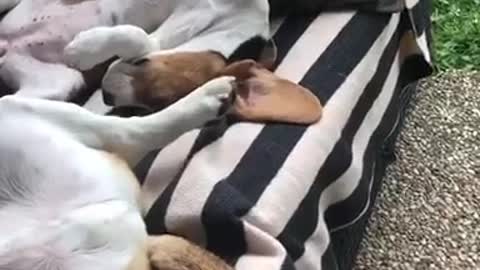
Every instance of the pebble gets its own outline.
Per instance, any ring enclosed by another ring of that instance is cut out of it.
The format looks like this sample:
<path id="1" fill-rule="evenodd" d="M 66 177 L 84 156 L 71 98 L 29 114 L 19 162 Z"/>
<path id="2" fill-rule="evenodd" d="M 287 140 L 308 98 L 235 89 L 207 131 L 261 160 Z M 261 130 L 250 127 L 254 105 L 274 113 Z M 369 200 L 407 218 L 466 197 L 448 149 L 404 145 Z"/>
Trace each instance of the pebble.
<path id="1" fill-rule="evenodd" d="M 421 83 L 413 99 L 404 128 L 398 139 L 396 152 L 397 161 L 388 168 L 382 190 L 379 195 L 363 242 L 358 256 L 355 269 L 389 270 L 402 269 L 433 269 L 474 270 L 480 269 L 480 147 L 480 73 L 455 71 L 441 74 Z"/>

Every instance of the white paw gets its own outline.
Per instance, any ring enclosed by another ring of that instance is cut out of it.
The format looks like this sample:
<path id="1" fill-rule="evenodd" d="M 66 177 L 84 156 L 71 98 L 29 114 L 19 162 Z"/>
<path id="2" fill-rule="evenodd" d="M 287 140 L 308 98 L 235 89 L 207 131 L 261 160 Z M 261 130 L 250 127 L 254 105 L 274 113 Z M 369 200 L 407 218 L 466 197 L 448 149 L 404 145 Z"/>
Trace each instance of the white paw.
<path id="1" fill-rule="evenodd" d="M 202 86 L 194 91 L 192 95 L 198 95 L 202 99 L 201 103 L 209 109 L 218 111 L 225 101 L 230 95 L 234 89 L 234 85 L 235 77 L 228 76 L 224 76 L 210 81 L 206 83 Z"/>
<path id="2" fill-rule="evenodd" d="M 96 65 L 104 62 L 112 57 L 117 56 L 125 60 L 131 60 L 143 56 L 152 51 L 154 47 L 147 33 L 142 29 L 138 27 L 129 25 L 123 25 L 112 27 L 98 27 L 79 33 L 70 44 L 66 47 L 64 52 L 66 63 L 72 67 L 82 70 L 88 70 L 92 68 Z"/>
<path id="3" fill-rule="evenodd" d="M 220 109 L 233 90 L 235 77 L 219 77 L 221 78 L 214 79 L 206 83 L 202 86 L 198 88 L 178 102 L 172 105 L 179 108 L 187 108 L 190 120 L 197 125 L 212 120 L 216 118 Z"/>

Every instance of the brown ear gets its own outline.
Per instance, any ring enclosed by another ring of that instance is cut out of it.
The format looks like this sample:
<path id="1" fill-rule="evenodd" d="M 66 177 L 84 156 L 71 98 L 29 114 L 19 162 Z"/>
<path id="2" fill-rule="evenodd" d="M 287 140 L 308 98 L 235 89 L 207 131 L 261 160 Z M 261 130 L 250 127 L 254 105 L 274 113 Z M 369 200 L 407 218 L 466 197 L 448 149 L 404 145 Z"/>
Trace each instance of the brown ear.
<path id="1" fill-rule="evenodd" d="M 233 105 L 230 112 L 244 120 L 259 122 L 273 121 L 300 124 L 313 124 L 320 120 L 322 113 L 322 106 L 319 100 L 307 89 L 290 81 L 280 78 L 268 70 L 257 65 L 253 65 L 249 71 L 252 76 L 245 80 L 238 82 L 238 87 Z"/>
<path id="2" fill-rule="evenodd" d="M 227 66 L 220 72 L 220 76 L 232 76 L 241 81 L 246 80 L 254 76 L 253 72 L 255 67 L 258 67 L 259 65 L 256 61 L 248 59 L 247 60 L 243 60 L 241 61 L 235 62 Z"/>

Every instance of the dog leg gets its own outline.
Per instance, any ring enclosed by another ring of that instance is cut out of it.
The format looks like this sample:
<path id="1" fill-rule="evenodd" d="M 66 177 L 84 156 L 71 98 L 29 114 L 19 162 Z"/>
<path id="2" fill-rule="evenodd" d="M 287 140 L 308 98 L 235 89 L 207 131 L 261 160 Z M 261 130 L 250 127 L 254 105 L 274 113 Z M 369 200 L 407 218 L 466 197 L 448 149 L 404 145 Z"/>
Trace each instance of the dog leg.
<path id="1" fill-rule="evenodd" d="M 96 115 L 79 106 L 69 103 L 19 97 L 14 95 L 0 98 L 0 112 L 18 112 L 50 123 L 60 128 L 81 142 L 89 147 L 115 153 L 133 166 L 150 151 L 163 147 L 185 132 L 200 126 L 216 117 L 224 99 L 228 97 L 233 89 L 232 84 L 234 77 L 221 77 L 205 84 L 189 95 L 162 111 L 145 117 L 122 118 L 113 116 Z"/>
<path id="2" fill-rule="evenodd" d="M 0 3 L 0 13 L 3 13 L 10 10 L 20 3 L 22 1 L 20 0 L 2 0 Z"/>
<path id="3" fill-rule="evenodd" d="M 155 43 L 144 30 L 138 27 L 130 25 L 122 25 L 111 27 L 98 27 L 79 33 L 69 45 L 65 49 L 65 59 L 68 64 L 73 67 L 82 70 L 88 70 L 92 68 L 96 65 L 104 62 L 112 57 L 117 56 L 125 60 L 131 60 L 142 56 L 154 50 L 156 46 Z"/>

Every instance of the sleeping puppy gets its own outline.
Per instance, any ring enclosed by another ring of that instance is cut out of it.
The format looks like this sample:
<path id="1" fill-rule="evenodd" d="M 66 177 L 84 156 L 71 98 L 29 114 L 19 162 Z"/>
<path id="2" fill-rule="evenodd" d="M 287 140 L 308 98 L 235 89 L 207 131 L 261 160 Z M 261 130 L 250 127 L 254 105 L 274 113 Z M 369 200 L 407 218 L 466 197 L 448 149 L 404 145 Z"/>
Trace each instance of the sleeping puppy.
<path id="1" fill-rule="evenodd" d="M 174 55 L 181 52 L 178 58 L 190 60 L 171 68 L 167 67 L 163 68 L 169 81 L 187 80 L 190 71 L 187 67 L 192 63 L 192 57 L 198 59 L 208 58 L 211 64 L 228 57 L 244 41 L 254 36 L 268 37 L 268 0 L 248 0 L 244 1 L 226 0 L 129 0 L 122 1 L 110 0 L 1 0 L 0 5 L 0 14 L 7 12 L 0 22 L 0 78 L 12 91 L 21 95 L 60 100 L 69 99 L 86 86 L 86 74 L 97 74 L 103 72 L 90 72 L 97 64 L 109 62 L 113 58 L 120 57 L 126 63 L 140 64 L 143 60 L 138 58 L 158 50 L 163 55 Z M 108 76 L 103 86 L 108 89 L 119 88 L 123 91 L 130 85 L 130 79 L 120 74 L 131 66 L 115 65 L 110 67 Z M 179 76 L 178 80 L 171 80 L 172 76 Z M 208 65 L 197 67 L 201 69 L 208 68 Z M 202 79 L 202 84 L 211 78 Z M 146 83 L 141 83 L 137 87 L 143 87 Z M 186 69 L 183 73 L 177 69 Z"/>
<path id="2" fill-rule="evenodd" d="M 42 269 L 96 270 L 147 270 L 154 266 L 158 269 L 212 269 L 223 270 L 229 268 L 221 260 L 180 238 L 169 236 L 148 238 L 142 218 L 143 210 L 137 181 L 130 169 L 149 151 L 165 146 L 184 132 L 200 126 L 216 117 L 223 102 L 231 93 L 235 85 L 232 77 L 222 77 L 209 82 L 161 112 L 144 117 L 126 118 L 96 115 L 76 105 L 61 102 L 22 97 L 14 95 L 0 98 L 0 125 L 4 131 L 0 134 L 0 232 L 0 269 L 19 270 Z"/>

